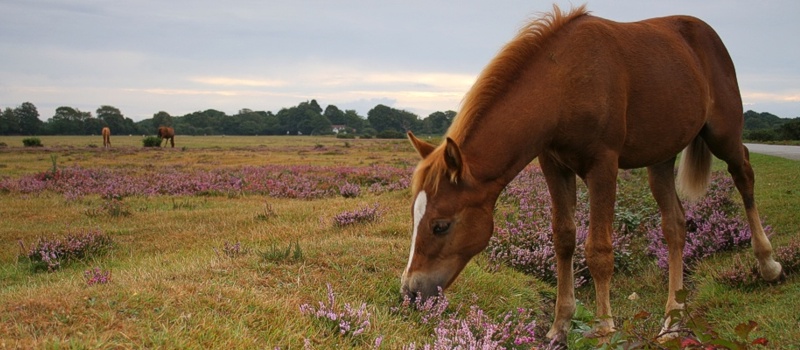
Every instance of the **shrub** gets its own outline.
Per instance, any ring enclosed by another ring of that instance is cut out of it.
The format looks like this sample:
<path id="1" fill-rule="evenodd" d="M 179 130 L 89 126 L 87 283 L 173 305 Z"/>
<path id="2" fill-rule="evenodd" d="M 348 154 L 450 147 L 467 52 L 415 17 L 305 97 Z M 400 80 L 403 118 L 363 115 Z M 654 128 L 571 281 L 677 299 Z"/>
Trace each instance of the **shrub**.
<path id="1" fill-rule="evenodd" d="M 784 272 L 788 274 L 793 273 L 800 271 L 800 239 L 796 239 L 791 241 L 787 246 L 778 247 L 775 251 L 775 259 L 782 263 Z"/>
<path id="2" fill-rule="evenodd" d="M 304 304 L 299 307 L 302 314 L 311 316 L 322 322 L 325 326 L 330 328 L 338 335 L 356 338 L 360 338 L 365 336 L 365 332 L 371 327 L 370 318 L 372 314 L 366 309 L 367 305 L 363 302 L 358 308 L 352 307 L 349 303 L 345 303 L 343 307 L 339 307 L 336 303 L 335 295 L 330 284 L 327 284 L 327 289 L 328 303 L 318 302 L 318 307 L 311 306 L 310 304 Z M 376 348 L 380 345 L 380 336 L 375 342 Z"/>
<path id="3" fill-rule="evenodd" d="M 379 132 L 376 136 L 376 138 L 383 139 L 402 139 L 406 137 L 404 133 L 394 130 L 386 130 Z"/>
<path id="4" fill-rule="evenodd" d="M 737 215 L 744 210 L 731 198 L 734 186 L 731 178 L 719 172 L 713 174 L 711 185 L 705 197 L 700 201 L 693 203 L 683 203 L 686 215 L 686 242 L 683 253 L 685 266 L 691 267 L 703 258 L 720 251 L 728 250 L 749 244 L 751 236 L 751 231 L 747 222 Z M 647 236 L 650 242 L 647 250 L 658 259 L 658 264 L 663 270 L 668 270 L 668 249 L 660 227 L 656 226 L 648 231 Z M 767 226 L 763 228 L 768 235 L 771 231 L 771 227 Z"/>
<path id="5" fill-rule="evenodd" d="M 361 209 L 353 211 L 340 213 L 333 218 L 334 226 L 339 227 L 343 227 L 360 223 L 376 222 L 380 217 L 380 211 L 377 203 L 370 207 L 365 207 Z"/>
<path id="6" fill-rule="evenodd" d="M 572 321 L 574 326 L 571 333 L 577 335 L 569 348 L 616 349 L 729 349 L 753 349 L 755 345 L 767 347 L 770 342 L 764 338 L 754 338 L 751 332 L 759 326 L 754 321 L 738 324 L 734 330 L 736 337 L 730 338 L 722 335 L 697 312 L 692 312 L 690 304 L 686 303 L 688 293 L 684 290 L 676 292 L 676 300 L 685 305 L 684 311 L 674 310 L 670 315 L 672 323 L 668 333 L 674 337 L 670 339 L 653 338 L 649 332 L 646 323 L 661 324 L 661 316 L 653 317 L 649 312 L 641 311 L 631 318 L 623 320 L 617 330 L 608 340 L 606 344 L 599 344 L 598 338 L 589 338 L 585 336 L 586 332 L 592 329 L 589 323 L 594 322 L 595 316 L 582 305 L 578 303 L 578 309 Z"/>
<path id="7" fill-rule="evenodd" d="M 103 253 L 112 247 L 113 243 L 110 237 L 98 230 L 89 230 L 85 232 L 75 233 L 70 233 L 63 238 L 47 237 L 40 237 L 28 251 L 27 256 L 31 263 L 33 270 L 43 270 L 54 271 L 67 264 L 72 262 L 86 259 Z"/>
<path id="8" fill-rule="evenodd" d="M 160 147 L 162 141 L 159 137 L 155 136 L 147 136 L 142 139 L 143 146 L 146 147 Z"/>
<path id="9" fill-rule="evenodd" d="M 434 338 L 431 343 L 421 345 L 420 349 L 529 349 L 541 345 L 535 338 L 536 323 L 532 311 L 521 308 L 504 313 L 496 317 L 491 317 L 476 305 L 471 305 L 463 316 L 464 306 L 460 304 L 454 307 L 454 311 L 447 311 L 450 304 L 440 287 L 438 295 L 423 299 L 418 298 L 412 302 L 408 297 L 404 297 L 402 306 L 391 310 L 407 318 L 414 316 L 410 311 L 416 311 L 420 323 L 434 325 L 433 334 Z M 409 350 L 417 349 L 417 344 L 413 343 L 402 348 Z"/>
<path id="10" fill-rule="evenodd" d="M 773 129 L 759 129 L 757 130 L 753 130 L 746 132 L 745 139 L 749 140 L 758 141 L 771 141 L 775 140 L 779 138 L 777 131 Z"/>
<path id="11" fill-rule="evenodd" d="M 501 263 L 548 282 L 556 283 L 555 251 L 553 246 L 551 220 L 551 203 L 544 177 L 539 166 L 531 166 L 522 171 L 507 187 L 501 195 L 500 202 L 510 208 L 507 212 L 496 215 L 497 226 L 487 248 L 491 268 L 498 268 Z M 574 272 L 576 286 L 580 286 L 592 279 L 585 261 L 585 242 L 588 235 L 588 224 L 589 212 L 585 192 L 580 192 L 576 214 L 576 246 L 574 254 Z M 635 255 L 631 250 L 631 237 L 633 232 L 629 227 L 614 235 L 615 267 L 620 268 L 631 265 Z M 636 221 L 624 215 L 617 220 Z"/>
<path id="12" fill-rule="evenodd" d="M 359 196 L 360 194 L 360 188 L 357 184 L 353 184 L 349 182 L 346 182 L 340 186 L 339 189 L 340 194 L 345 198 L 355 198 Z"/>
<path id="13" fill-rule="evenodd" d="M 84 271 L 84 278 L 86 281 L 87 285 L 91 286 L 97 284 L 107 284 L 110 280 L 110 271 L 106 271 L 102 270 L 98 267 L 94 267 L 93 269 Z"/>
<path id="14" fill-rule="evenodd" d="M 247 254 L 247 249 L 243 248 L 240 242 L 236 241 L 238 242 L 232 244 L 226 241 L 223 246 L 222 251 L 224 255 L 230 258 L 235 258 Z"/>
<path id="15" fill-rule="evenodd" d="M 35 137 L 30 137 L 32 138 L 26 138 L 22 140 L 24 146 L 27 147 L 41 147 L 43 146 L 40 139 Z"/>

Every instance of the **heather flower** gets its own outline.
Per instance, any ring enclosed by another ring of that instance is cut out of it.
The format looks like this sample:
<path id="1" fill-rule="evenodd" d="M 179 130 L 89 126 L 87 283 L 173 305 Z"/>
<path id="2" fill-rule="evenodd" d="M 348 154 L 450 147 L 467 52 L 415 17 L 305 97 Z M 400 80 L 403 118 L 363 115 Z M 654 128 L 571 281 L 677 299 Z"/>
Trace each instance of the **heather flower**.
<path id="1" fill-rule="evenodd" d="M 148 169 L 138 172 L 104 168 L 88 169 L 77 167 L 66 167 L 59 169 L 56 176 L 52 171 L 21 177 L 15 180 L 4 178 L 0 184 L 0 190 L 35 195 L 45 191 L 51 191 L 63 194 L 69 200 L 88 195 L 97 195 L 107 199 L 121 199 L 127 196 L 142 196 L 165 195 L 182 196 L 187 195 L 256 194 L 279 198 L 315 199 L 333 197 L 337 195 L 350 196 L 360 194 L 360 187 L 365 187 L 372 193 L 401 190 L 408 188 L 412 173 L 412 167 L 371 166 L 367 167 L 333 167 L 302 165 L 269 165 L 261 167 L 250 166 L 237 169 L 196 170 L 174 169 Z M 340 188 L 336 183 L 350 184 Z"/>
<path id="2" fill-rule="evenodd" d="M 31 262 L 34 269 L 46 269 L 50 272 L 58 269 L 69 262 L 85 259 L 95 255 L 100 254 L 111 248 L 112 244 L 111 238 L 98 230 L 90 230 L 82 233 L 72 233 L 63 238 L 56 238 L 40 237 L 28 251 L 27 256 Z"/>
<path id="3" fill-rule="evenodd" d="M 351 182 L 345 182 L 344 184 L 339 187 L 340 194 L 345 198 L 354 198 L 359 196 L 360 194 L 360 188 L 358 185 L 350 183 Z"/>
<path id="4" fill-rule="evenodd" d="M 367 309 L 366 303 L 362 303 L 359 307 L 353 307 L 350 303 L 345 303 L 343 307 L 339 307 L 336 303 L 336 297 L 330 284 L 327 284 L 327 292 L 328 300 L 327 304 L 322 301 L 318 302 L 318 308 L 308 304 L 304 304 L 299 307 L 302 314 L 311 316 L 333 328 L 336 333 L 342 336 L 347 336 L 357 338 L 365 335 L 364 334 L 371 326 L 370 320 L 371 314 Z M 376 347 L 380 345 L 383 337 L 379 337 L 375 341 Z"/>
<path id="5" fill-rule="evenodd" d="M 435 323 L 433 342 L 421 345 L 421 349 L 526 349 L 537 343 L 535 336 L 535 323 L 533 313 L 523 308 L 507 312 L 498 317 L 492 318 L 476 305 L 471 305 L 465 316 L 460 316 L 461 304 L 452 312 L 447 314 L 446 310 L 450 304 L 439 288 L 439 295 L 428 297 L 422 302 L 419 297 L 412 303 L 408 297 L 404 298 L 403 307 L 400 311 L 409 310 L 411 306 L 421 314 L 421 324 Z M 403 349 L 417 349 L 417 344 L 413 342 Z"/>
<path id="6" fill-rule="evenodd" d="M 784 271 L 787 274 L 796 272 L 796 271 L 800 270 L 800 240 L 792 240 L 788 245 L 776 248 L 775 251 L 775 258 L 782 263 Z"/>
<path id="7" fill-rule="evenodd" d="M 729 250 L 749 244 L 752 232 L 747 222 L 737 215 L 742 210 L 731 197 L 734 187 L 732 181 L 729 177 L 716 172 L 712 179 L 712 183 L 705 197 L 700 201 L 693 203 L 683 203 L 686 217 L 686 238 L 683 253 L 685 266 L 691 267 L 700 260 L 716 252 Z M 648 251 L 658 259 L 658 266 L 665 270 L 668 270 L 668 249 L 660 227 L 661 226 L 648 230 L 647 235 L 649 242 Z M 763 228 L 768 235 L 771 231 L 771 226 L 767 226 Z"/>
<path id="8" fill-rule="evenodd" d="M 86 281 L 87 285 L 91 286 L 97 284 L 107 284 L 110 280 L 110 271 L 104 271 L 97 267 L 92 268 L 94 269 L 84 271 L 84 277 Z"/>
<path id="9" fill-rule="evenodd" d="M 225 255 L 230 258 L 234 258 L 238 256 L 242 255 L 246 253 L 246 249 L 242 248 L 241 243 L 237 241 L 237 242 L 232 244 L 226 241 L 223 246 L 222 250 Z"/>
<path id="10" fill-rule="evenodd" d="M 521 172 L 506 188 L 500 196 L 500 205 L 510 206 L 511 210 L 501 211 L 496 217 L 497 226 L 488 246 L 487 251 L 491 265 L 495 269 L 504 264 L 545 281 L 556 282 L 556 265 L 551 222 L 552 210 L 549 193 L 541 169 L 536 166 L 530 166 Z M 591 276 L 585 261 L 585 244 L 589 229 L 589 207 L 586 192 L 578 193 L 579 198 L 576 210 L 576 246 L 573 258 L 575 285 L 580 286 L 590 280 Z M 613 243 L 615 254 L 615 266 L 629 266 L 633 257 L 631 250 L 631 230 L 626 229 L 614 234 Z"/>
<path id="11" fill-rule="evenodd" d="M 334 216 L 333 222 L 335 227 L 343 227 L 360 223 L 376 222 L 379 219 L 381 214 L 379 206 L 376 202 L 373 206 L 369 207 L 369 206 L 353 211 L 344 212 Z"/>

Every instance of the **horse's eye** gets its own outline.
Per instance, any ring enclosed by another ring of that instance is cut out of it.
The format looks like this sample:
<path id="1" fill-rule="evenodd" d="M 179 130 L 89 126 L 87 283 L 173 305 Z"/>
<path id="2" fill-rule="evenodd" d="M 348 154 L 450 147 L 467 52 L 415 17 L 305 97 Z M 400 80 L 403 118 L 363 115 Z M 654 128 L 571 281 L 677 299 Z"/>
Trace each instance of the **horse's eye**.
<path id="1" fill-rule="evenodd" d="M 449 221 L 443 220 L 436 220 L 432 222 L 431 227 L 432 233 L 435 235 L 442 235 L 448 232 L 450 228 L 451 224 Z"/>

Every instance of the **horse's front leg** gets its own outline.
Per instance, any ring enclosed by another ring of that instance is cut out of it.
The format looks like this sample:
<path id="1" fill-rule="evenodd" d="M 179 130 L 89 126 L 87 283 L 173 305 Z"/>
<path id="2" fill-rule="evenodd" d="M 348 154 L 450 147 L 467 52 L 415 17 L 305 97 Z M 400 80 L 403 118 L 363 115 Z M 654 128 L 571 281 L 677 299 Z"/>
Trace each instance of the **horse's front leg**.
<path id="1" fill-rule="evenodd" d="M 557 277 L 557 293 L 554 322 L 546 337 L 560 343 L 565 343 L 576 307 L 574 292 L 573 257 L 576 244 L 575 210 L 576 206 L 576 178 L 575 173 L 568 169 L 562 167 L 544 155 L 540 160 L 541 166 L 546 179 L 552 202 L 552 224 L 554 248 L 556 257 Z"/>
<path id="2" fill-rule="evenodd" d="M 613 224 L 616 190 L 616 179 L 618 170 L 616 161 L 611 161 L 600 164 L 596 164 L 586 176 L 586 180 L 589 190 L 590 212 L 590 219 L 589 232 L 585 247 L 586 251 L 586 262 L 594 282 L 596 294 L 596 317 L 598 318 L 590 336 L 603 338 L 615 331 L 610 304 L 610 287 L 614 266 L 614 260 L 612 242 Z"/>

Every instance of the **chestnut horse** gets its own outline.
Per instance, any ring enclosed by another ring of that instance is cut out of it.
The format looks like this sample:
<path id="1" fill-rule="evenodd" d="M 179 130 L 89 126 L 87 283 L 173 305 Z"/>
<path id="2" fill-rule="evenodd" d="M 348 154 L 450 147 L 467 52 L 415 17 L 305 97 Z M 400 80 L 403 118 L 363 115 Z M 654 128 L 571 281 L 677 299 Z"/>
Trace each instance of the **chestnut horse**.
<path id="1" fill-rule="evenodd" d="M 158 128 L 158 137 L 163 141 L 163 145 L 160 143 L 161 148 L 166 145 L 167 138 L 168 139 L 170 143 L 172 148 L 174 148 L 174 135 L 175 137 L 174 129 L 171 127 L 168 127 L 162 126 Z"/>
<path id="2" fill-rule="evenodd" d="M 110 148 L 111 146 L 110 137 L 111 133 L 109 127 L 104 127 L 102 128 L 103 146 L 105 148 Z"/>
<path id="3" fill-rule="evenodd" d="M 684 308 L 676 299 L 676 291 L 683 289 L 683 250 L 685 242 L 685 214 L 676 191 L 674 167 L 678 153 L 683 149 L 678 175 L 679 188 L 691 199 L 703 195 L 710 178 L 711 153 L 725 162 L 742 198 L 752 235 L 752 244 L 762 277 L 771 282 L 782 275 L 782 266 L 772 258 L 772 247 L 762 227 L 754 199 L 754 176 L 747 149 L 741 142 L 743 123 L 742 103 L 733 64 L 725 47 L 715 31 L 699 19 L 683 16 L 656 18 L 633 23 L 619 23 L 589 15 L 583 6 L 564 14 L 554 5 L 554 11 L 526 25 L 484 69 L 462 102 L 462 107 L 440 146 L 429 144 L 408 133 L 409 139 L 422 158 L 415 170 L 412 181 L 412 233 L 410 255 L 401 280 L 401 293 L 411 298 L 432 296 L 451 285 L 470 259 L 486 247 L 494 230 L 493 211 L 497 198 L 506 185 L 537 156 L 551 196 L 553 238 L 556 255 L 557 293 L 554 321 L 547 337 L 564 342 L 576 307 L 574 292 L 573 257 L 576 241 L 576 175 L 586 183 L 589 192 L 590 222 L 585 254 L 596 292 L 596 314 L 599 318 L 592 335 L 603 338 L 615 330 L 609 297 L 613 269 L 612 234 L 618 169 L 647 167 L 651 191 L 658 205 L 669 253 L 669 276 L 666 312 Z"/>

